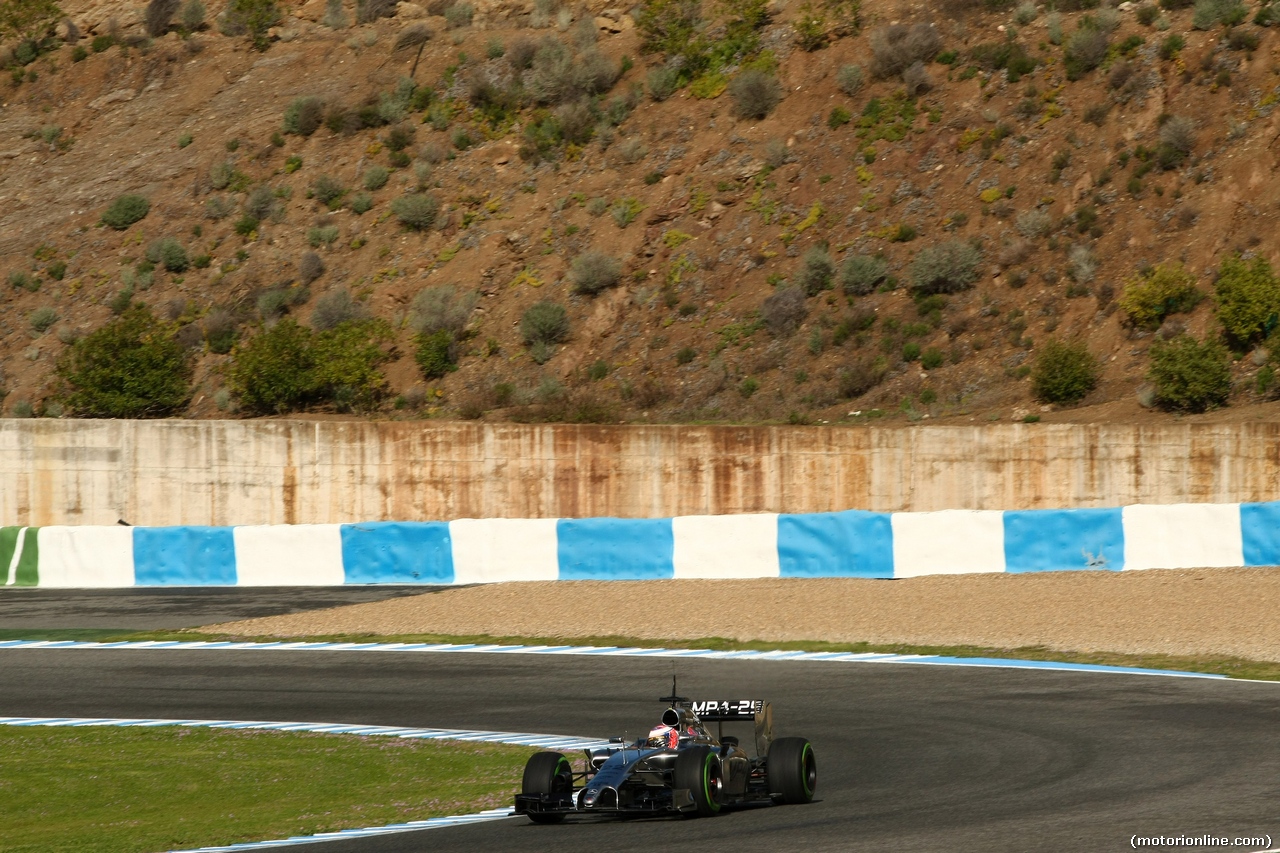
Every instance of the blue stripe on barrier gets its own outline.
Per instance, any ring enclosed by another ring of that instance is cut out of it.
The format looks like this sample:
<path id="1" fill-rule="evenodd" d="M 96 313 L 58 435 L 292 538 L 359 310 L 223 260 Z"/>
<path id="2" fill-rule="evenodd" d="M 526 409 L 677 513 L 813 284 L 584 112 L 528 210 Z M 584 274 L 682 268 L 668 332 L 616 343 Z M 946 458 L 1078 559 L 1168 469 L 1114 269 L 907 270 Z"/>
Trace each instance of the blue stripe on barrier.
<path id="1" fill-rule="evenodd" d="M 674 537 L 671 519 L 636 519 L 592 518 L 588 519 L 560 519 L 557 523 L 557 540 L 560 580 L 633 580 L 668 579 L 674 576 Z"/>
<path id="2" fill-rule="evenodd" d="M 236 585 L 237 577 L 233 531 L 231 527 L 180 526 L 176 527 L 133 527 L 133 551 L 135 584 L 140 586 L 153 585 Z"/>
<path id="3" fill-rule="evenodd" d="M 1094 569 L 1121 570 L 1124 565 L 1124 534 L 1121 508 L 1097 509 L 1005 511 L 1003 515 L 1006 572 L 1013 573 Z"/>
<path id="4" fill-rule="evenodd" d="M 445 522 L 371 522 L 356 524 L 344 524 L 340 526 L 345 583 L 352 584 L 391 583 L 416 584 L 452 584 L 455 577 L 449 528 Z"/>
<path id="5" fill-rule="evenodd" d="M 1246 566 L 1280 566 L 1280 501 L 1267 503 L 1241 503 L 1240 511 L 1242 539 L 1244 562 Z"/>
<path id="6" fill-rule="evenodd" d="M 890 514 L 851 510 L 842 512 L 809 514 L 784 514 L 777 516 L 780 577 L 840 577 L 893 578 L 893 544 Z"/>

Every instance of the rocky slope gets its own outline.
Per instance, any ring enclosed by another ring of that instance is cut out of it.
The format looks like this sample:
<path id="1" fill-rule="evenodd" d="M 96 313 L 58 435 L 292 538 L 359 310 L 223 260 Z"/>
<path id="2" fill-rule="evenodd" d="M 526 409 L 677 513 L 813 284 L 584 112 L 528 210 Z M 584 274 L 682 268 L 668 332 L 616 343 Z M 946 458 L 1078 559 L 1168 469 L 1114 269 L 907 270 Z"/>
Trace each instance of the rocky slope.
<path id="1" fill-rule="evenodd" d="M 111 320 L 124 289 L 175 325 L 197 363 L 189 417 L 226 417 L 238 411 L 224 374 L 231 354 L 209 345 L 220 329 L 235 328 L 242 343 L 283 311 L 307 324 L 349 294 L 364 311 L 392 323 L 396 339 L 381 416 L 646 420 L 856 422 L 879 416 L 911 420 L 1171 418 L 1139 407 L 1153 340 L 1179 332 L 1217 334 L 1211 299 L 1168 319 L 1158 333 L 1132 329 L 1115 300 L 1142 265 L 1181 262 L 1207 295 L 1221 261 L 1240 251 L 1277 260 L 1279 34 L 1251 22 L 1195 30 L 1193 8 L 1150 13 L 1135 5 L 1053 14 L 1030 6 L 996 12 L 979 5 L 863 3 L 859 31 L 831 29 L 806 51 L 797 44 L 812 7 L 775 1 L 759 34 L 758 67 L 775 68 L 784 97 L 763 119 L 743 118 L 728 83 L 740 68 L 654 101 L 651 74 L 665 59 L 643 51 L 633 12 L 604 4 L 478 3 L 469 22 L 439 4 L 399 3 L 393 16 L 354 26 L 351 5 L 334 21 L 324 0 L 286 4 L 264 52 L 211 24 L 193 33 L 145 38 L 142 6 L 65 0 L 62 7 L 80 34 L 0 81 L 0 271 L 11 283 L 0 291 L 0 384 L 4 414 L 68 414 L 53 366 L 71 341 Z M 499 95 L 523 79 L 518 53 L 551 38 L 622 70 L 583 119 L 565 103 L 507 105 Z M 426 380 L 415 361 L 414 298 L 439 283 L 479 293 L 450 374 Z M 1034 400 L 1026 370 L 1049 339 L 1082 340 L 1101 362 L 1101 381 L 1080 407 L 1055 410 Z M 981 248 L 973 286 L 926 304 L 911 299 L 912 263 L 920 252 L 955 239 Z M 873 43 L 890 23 L 931 24 L 941 49 L 914 74 L 877 77 Z M 307 136 L 283 133 L 287 107 L 310 95 L 356 116 L 363 105 L 395 121 L 366 129 L 334 119 Z M 570 335 L 533 358 L 518 329 L 523 312 L 542 299 L 566 305 Z M 1256 380 L 1266 356 L 1261 350 L 1234 363 L 1231 417 L 1270 417 L 1274 407 Z M 787 305 L 766 299 L 804 279 L 806 253 L 825 246 L 838 267 L 830 287 Z M 593 296 L 575 292 L 571 262 L 591 249 L 621 261 L 619 282 Z M 1071 74 L 1064 49 L 1086 16 L 1109 35 L 1099 68 Z M 838 265 L 849 255 L 881 256 L 897 288 L 879 282 L 864 296 L 844 291 Z M 176 273 L 137 267 L 154 240 L 172 236 L 206 266 Z M 431 229 L 406 231 L 390 208 L 395 199 L 421 189 L 441 202 Z M 151 213 L 124 231 L 101 227 L 103 209 L 124 192 L 147 196 Z M 532 154 L 529 128 L 553 113 L 584 137 Z M 1183 124 L 1188 156 L 1168 169 L 1143 164 L 1167 136 L 1171 115 Z M 1037 64 L 1027 74 L 994 68 L 993 47 L 1015 43 Z M 312 196 L 322 175 L 349 192 L 331 209 Z M 325 271 L 304 287 L 303 255 L 320 255 Z M 265 214 L 256 228 L 235 227 L 253 203 Z M 395 155 L 394 128 L 412 132 L 403 155 Z M 357 215 L 351 201 L 364 190 L 370 209 Z M 859 65 L 865 80 L 855 91 L 848 66 Z M 385 186 L 374 187 L 376 167 L 391 168 Z M 1161 46 L 1176 33 L 1186 44 L 1172 53 Z"/>

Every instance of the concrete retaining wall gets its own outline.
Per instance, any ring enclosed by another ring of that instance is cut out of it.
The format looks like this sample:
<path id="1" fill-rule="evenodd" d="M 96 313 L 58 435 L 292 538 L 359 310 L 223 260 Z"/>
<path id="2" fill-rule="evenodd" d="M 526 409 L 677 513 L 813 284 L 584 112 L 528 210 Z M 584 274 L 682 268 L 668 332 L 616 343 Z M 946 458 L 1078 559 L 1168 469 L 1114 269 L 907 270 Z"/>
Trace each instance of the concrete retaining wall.
<path id="1" fill-rule="evenodd" d="M 1143 504 L 1262 502 L 1280 498 L 1280 423 L 1162 426 L 1010 424 L 963 427 L 803 427 L 593 426 L 410 422 L 266 421 L 89 421 L 0 419 L 0 524 L 39 525 L 113 524 L 121 518 L 135 525 L 339 524 L 372 519 L 417 520 L 464 518 L 641 518 L 771 512 L 1010 510 Z"/>
<path id="2" fill-rule="evenodd" d="M 985 511 L 958 510 L 892 514 L 858 511 L 817 514 L 759 514 L 648 519 L 466 519 L 449 522 L 381 522 L 335 525 L 131 528 L 120 526 L 0 528 L 0 571 L 4 584 L 49 587 L 105 587 L 195 585 L 465 584 L 538 580 L 621 580 L 683 578 L 826 577 L 898 578 L 937 574 L 1280 565 L 1280 503 L 1255 504 L 1189 504 L 1077 510 Z"/>

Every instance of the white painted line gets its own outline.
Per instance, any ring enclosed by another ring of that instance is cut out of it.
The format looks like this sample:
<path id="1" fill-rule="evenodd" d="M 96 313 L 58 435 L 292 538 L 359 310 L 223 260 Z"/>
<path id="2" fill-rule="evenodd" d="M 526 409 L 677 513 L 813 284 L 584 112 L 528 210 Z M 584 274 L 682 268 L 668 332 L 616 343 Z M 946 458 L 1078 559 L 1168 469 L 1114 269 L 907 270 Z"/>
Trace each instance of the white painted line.
<path id="1" fill-rule="evenodd" d="M 444 738 L 461 741 L 499 743 L 557 749 L 581 749 L 607 746 L 608 740 L 572 736 L 467 730 L 423 729 L 383 726 L 369 726 L 322 723 L 109 718 L 70 718 L 0 717 L 0 725 L 20 727 L 45 726 L 192 727 L 316 732 L 365 736 L 395 736 L 411 738 Z M 508 806 L 467 815 L 438 817 L 378 827 L 357 828 L 289 838 L 189 849 L 169 853 L 216 853 L 256 850 L 449 827 L 507 818 L 514 813 Z"/>
<path id="2" fill-rule="evenodd" d="M 792 650 L 746 650 L 664 649 L 621 647 L 474 644 L 328 643 L 323 642 L 293 644 L 242 642 L 213 643 L 204 641 L 158 643 L 151 641 L 100 643 L 76 641 L 11 641 L 0 644 L 0 651 L 31 649 L 55 650 L 106 649 L 147 651 L 188 650 L 371 652 L 483 654 L 516 654 L 605 657 L 692 658 L 751 661 L 830 663 L 899 664 L 1060 671 L 1069 672 L 1246 681 L 1215 674 L 1047 661 L 985 658 L 957 658 L 945 656 L 875 653 L 804 652 Z M 1280 681 L 1268 681 L 1263 683 L 1280 685 Z"/>

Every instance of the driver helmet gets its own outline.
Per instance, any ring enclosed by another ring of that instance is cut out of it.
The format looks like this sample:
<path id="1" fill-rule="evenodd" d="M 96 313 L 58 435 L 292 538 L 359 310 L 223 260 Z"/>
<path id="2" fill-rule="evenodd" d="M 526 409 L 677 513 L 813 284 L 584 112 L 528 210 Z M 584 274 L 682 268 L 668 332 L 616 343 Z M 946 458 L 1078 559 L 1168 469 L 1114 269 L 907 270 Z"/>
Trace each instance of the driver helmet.
<path id="1" fill-rule="evenodd" d="M 679 738 L 679 731 L 675 728 L 664 724 L 660 724 L 651 729 L 648 738 L 648 745 L 656 747 L 676 748 Z"/>

